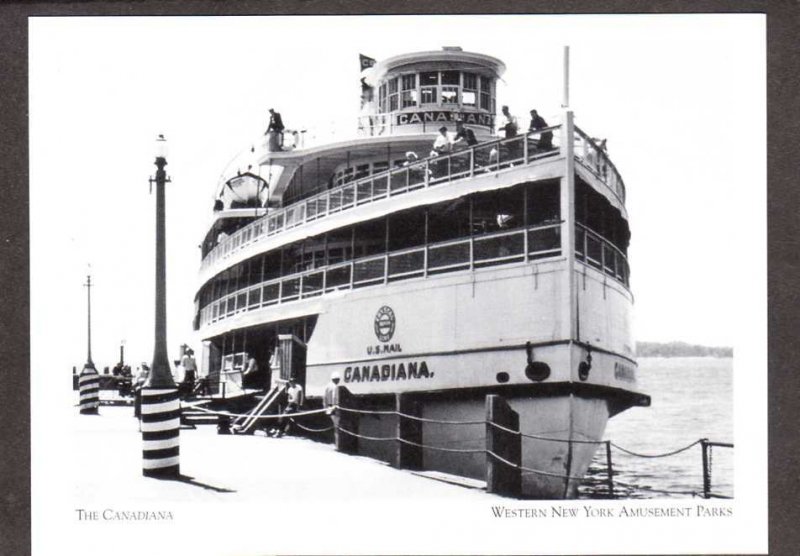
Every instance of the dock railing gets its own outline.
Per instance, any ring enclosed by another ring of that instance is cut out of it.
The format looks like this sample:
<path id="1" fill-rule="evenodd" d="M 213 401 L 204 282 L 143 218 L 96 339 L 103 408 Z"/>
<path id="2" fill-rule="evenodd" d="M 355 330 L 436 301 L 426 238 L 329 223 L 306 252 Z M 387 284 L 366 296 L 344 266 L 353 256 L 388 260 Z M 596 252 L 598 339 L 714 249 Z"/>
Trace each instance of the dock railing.
<path id="1" fill-rule="evenodd" d="M 280 422 L 287 419 L 300 430 L 313 435 L 327 435 L 334 430 L 337 448 L 344 453 L 360 453 L 360 442 L 392 443 L 396 451 L 392 460 L 395 467 L 403 469 L 423 469 L 423 451 L 448 453 L 453 457 L 486 457 L 487 491 L 508 496 L 520 496 L 521 480 L 526 474 L 580 483 L 579 493 L 581 498 L 638 498 L 656 495 L 731 499 L 732 495 L 712 491 L 711 448 L 733 449 L 734 444 L 700 439 L 680 448 L 661 453 L 639 453 L 607 440 L 566 439 L 523 432 L 513 410 L 500 395 L 487 395 L 484 418 L 455 420 L 424 417 L 420 406 L 412 393 L 395 394 L 394 409 L 373 409 L 361 407 L 360 397 L 352 394 L 343 386 L 339 386 L 339 404 L 331 408 L 312 409 L 289 413 L 250 413 L 239 414 L 194 406 L 194 410 L 225 419 L 251 419 L 253 426 L 257 421 Z M 702 446 L 703 484 L 696 490 L 670 490 L 653 488 L 648 485 L 634 485 L 618 480 L 612 459 L 613 450 L 635 458 L 655 459 L 666 458 L 686 452 L 697 446 Z M 572 445 L 593 445 L 604 448 L 596 452 L 595 461 L 583 478 L 549 470 L 528 468 L 523 465 L 523 442 L 551 442 Z M 454 442 L 424 442 L 423 426 L 450 427 L 471 426 L 483 432 Z M 365 417 L 388 417 L 396 420 L 395 433 L 388 436 L 371 436 L 360 432 L 360 420 Z M 314 427 L 306 425 L 329 421 L 330 426 Z"/>

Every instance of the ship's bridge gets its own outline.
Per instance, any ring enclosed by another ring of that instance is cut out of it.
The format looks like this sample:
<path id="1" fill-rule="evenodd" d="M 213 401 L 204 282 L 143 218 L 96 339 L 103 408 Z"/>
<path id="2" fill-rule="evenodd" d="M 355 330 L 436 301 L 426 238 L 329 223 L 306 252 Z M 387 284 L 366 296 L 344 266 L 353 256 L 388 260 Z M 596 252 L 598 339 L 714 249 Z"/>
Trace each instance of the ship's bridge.
<path id="1" fill-rule="evenodd" d="M 460 120 L 474 131 L 479 140 L 487 139 L 493 132 L 496 109 L 496 82 L 506 69 L 503 62 L 491 56 L 463 51 L 460 47 L 445 47 L 440 51 L 430 51 L 399 55 L 381 61 L 362 72 L 362 91 L 359 133 L 363 136 L 402 135 L 435 132 L 440 126 Z"/>

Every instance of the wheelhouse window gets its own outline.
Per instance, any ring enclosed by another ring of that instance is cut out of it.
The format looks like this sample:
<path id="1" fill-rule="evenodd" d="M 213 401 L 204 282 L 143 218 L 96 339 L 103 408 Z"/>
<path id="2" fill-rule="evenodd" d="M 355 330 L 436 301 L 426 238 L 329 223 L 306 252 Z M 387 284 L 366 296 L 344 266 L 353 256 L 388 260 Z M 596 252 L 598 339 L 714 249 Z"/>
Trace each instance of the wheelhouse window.
<path id="1" fill-rule="evenodd" d="M 389 111 L 394 111 L 398 109 L 399 98 L 398 97 L 398 79 L 394 78 L 388 82 L 389 106 Z"/>
<path id="2" fill-rule="evenodd" d="M 418 99 L 416 74 L 411 74 L 402 76 L 401 81 L 401 108 L 417 106 Z"/>
<path id="3" fill-rule="evenodd" d="M 440 103 L 443 105 L 458 105 L 458 87 L 452 86 L 442 86 L 441 91 L 441 98 Z"/>
<path id="4" fill-rule="evenodd" d="M 479 75 L 475 73 L 447 70 L 421 72 L 417 74 L 407 74 L 389 79 L 379 87 L 379 94 L 381 110 L 390 111 L 417 106 L 436 105 L 448 107 L 462 106 L 495 111 L 494 83 L 492 77 Z"/>
<path id="5" fill-rule="evenodd" d="M 493 107 L 492 107 L 494 99 L 492 94 L 491 79 L 485 76 L 481 76 L 480 81 L 480 108 L 483 109 L 493 111 Z"/>
<path id="6" fill-rule="evenodd" d="M 379 108 L 381 112 L 386 112 L 387 106 L 387 84 L 385 83 L 379 86 Z"/>
<path id="7" fill-rule="evenodd" d="M 439 80 L 438 72 L 422 72 L 420 75 L 420 86 L 421 104 L 436 104 L 437 100 L 437 92 Z"/>

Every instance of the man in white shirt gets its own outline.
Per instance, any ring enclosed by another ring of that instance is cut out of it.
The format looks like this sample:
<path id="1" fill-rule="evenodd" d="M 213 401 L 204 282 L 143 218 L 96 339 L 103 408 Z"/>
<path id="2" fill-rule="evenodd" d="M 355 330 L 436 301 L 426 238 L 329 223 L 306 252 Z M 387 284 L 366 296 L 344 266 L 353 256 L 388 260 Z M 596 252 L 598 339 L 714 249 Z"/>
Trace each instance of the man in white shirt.
<path id="1" fill-rule="evenodd" d="M 304 394 L 303 389 L 300 385 L 296 383 L 295 378 L 291 377 L 288 382 L 286 389 L 287 404 L 283 414 L 288 415 L 297 412 L 304 403 Z M 290 418 L 282 418 L 279 423 L 279 427 L 275 437 L 281 437 L 287 432 L 290 426 Z"/>
<path id="2" fill-rule="evenodd" d="M 447 134 L 447 128 L 443 125 L 439 130 L 439 134 L 436 138 L 432 147 L 431 156 L 448 153 L 451 149 L 451 142 Z"/>
<path id="3" fill-rule="evenodd" d="M 505 138 L 510 138 L 517 135 L 518 127 L 518 123 L 517 118 L 510 113 L 508 106 L 504 105 L 501 109 L 503 116 L 498 131 L 502 130 L 505 134 Z"/>

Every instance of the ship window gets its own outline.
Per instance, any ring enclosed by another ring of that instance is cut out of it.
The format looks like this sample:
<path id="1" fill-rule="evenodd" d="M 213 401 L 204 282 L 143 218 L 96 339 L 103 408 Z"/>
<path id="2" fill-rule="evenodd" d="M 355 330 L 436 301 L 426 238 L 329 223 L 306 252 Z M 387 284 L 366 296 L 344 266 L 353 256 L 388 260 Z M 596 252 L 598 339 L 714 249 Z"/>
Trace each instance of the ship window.
<path id="1" fill-rule="evenodd" d="M 401 108 L 412 107 L 417 105 L 417 90 L 410 90 L 408 91 L 403 91 L 402 94 Z"/>
<path id="2" fill-rule="evenodd" d="M 352 259 L 352 228 L 348 227 L 330 232 L 327 238 L 328 254 L 329 264 L 334 264 Z"/>
<path id="3" fill-rule="evenodd" d="M 539 225 L 558 222 L 560 219 L 560 191 L 558 183 L 548 183 L 529 186 L 527 198 L 528 225 Z M 576 213 L 579 209 L 580 202 L 576 200 Z"/>
<path id="4" fill-rule="evenodd" d="M 433 85 L 439 85 L 438 76 L 438 72 L 420 72 L 420 86 Z"/>
<path id="5" fill-rule="evenodd" d="M 437 87 L 421 87 L 421 105 L 430 104 L 435 104 L 437 99 L 436 100 Z"/>
<path id="6" fill-rule="evenodd" d="M 348 183 L 353 180 L 353 177 L 354 171 L 352 167 L 349 167 L 344 169 L 343 174 L 343 183 Z"/>
<path id="7" fill-rule="evenodd" d="M 480 234 L 513 229 L 523 226 L 524 222 L 523 190 L 520 186 L 510 189 L 502 190 L 495 192 L 476 194 L 473 198 L 473 211 L 472 230 L 474 234 Z"/>
<path id="8" fill-rule="evenodd" d="M 389 112 L 394 111 L 398 109 L 398 94 L 394 94 L 389 97 Z"/>
<path id="9" fill-rule="evenodd" d="M 365 177 L 369 175 L 369 164 L 364 164 L 362 165 L 358 165 L 355 172 L 354 179 L 358 180 L 359 179 Z"/>
<path id="10" fill-rule="evenodd" d="M 469 203 L 467 199 L 462 198 L 451 202 L 442 203 L 435 205 L 429 209 L 428 226 L 428 242 L 430 243 L 468 237 L 470 217 Z"/>
<path id="11" fill-rule="evenodd" d="M 458 87 L 447 86 L 443 86 L 441 94 L 441 104 L 458 104 Z"/>
<path id="12" fill-rule="evenodd" d="M 410 74 L 402 76 L 402 90 L 404 91 L 416 89 L 416 74 Z"/>
<path id="13" fill-rule="evenodd" d="M 490 96 L 489 94 L 482 91 L 480 94 L 480 108 L 486 110 L 491 110 Z"/>
<path id="14" fill-rule="evenodd" d="M 379 103 L 381 112 L 386 112 L 387 100 L 387 89 L 386 84 L 382 84 L 379 89 Z"/>
<path id="15" fill-rule="evenodd" d="M 475 91 L 470 91 L 464 90 L 462 94 L 462 104 L 465 106 L 475 106 L 476 102 L 476 95 Z"/>
<path id="16" fill-rule="evenodd" d="M 441 83 L 444 85 L 456 85 L 456 86 L 460 84 L 460 73 L 457 71 L 443 71 L 442 74 L 442 78 Z"/>
<path id="17" fill-rule="evenodd" d="M 463 85 L 464 89 L 469 89 L 473 90 L 477 89 L 477 78 L 476 74 L 472 73 L 463 73 Z"/>
<path id="18" fill-rule="evenodd" d="M 389 250 L 394 251 L 414 247 L 423 246 L 425 243 L 425 214 L 423 209 L 416 208 L 393 214 L 389 218 Z"/>
<path id="19" fill-rule="evenodd" d="M 373 163 L 373 174 L 376 174 L 384 171 L 388 169 L 388 162 L 386 161 L 379 161 Z"/>
<path id="20" fill-rule="evenodd" d="M 490 78 L 485 76 L 481 76 L 480 80 L 481 86 L 481 91 L 483 92 L 490 93 L 491 91 L 491 80 Z"/>
<path id="21" fill-rule="evenodd" d="M 263 278 L 265 281 L 277 278 L 281 276 L 281 254 L 279 250 L 266 254 L 264 260 L 264 269 Z"/>
<path id="22" fill-rule="evenodd" d="M 388 82 L 389 90 L 389 94 L 394 94 L 398 92 L 398 80 L 399 79 L 396 78 L 392 79 Z"/>
<path id="23" fill-rule="evenodd" d="M 385 252 L 385 238 L 386 226 L 384 218 L 379 218 L 364 223 L 358 224 L 355 230 L 355 254 L 356 258 Z"/>

